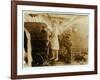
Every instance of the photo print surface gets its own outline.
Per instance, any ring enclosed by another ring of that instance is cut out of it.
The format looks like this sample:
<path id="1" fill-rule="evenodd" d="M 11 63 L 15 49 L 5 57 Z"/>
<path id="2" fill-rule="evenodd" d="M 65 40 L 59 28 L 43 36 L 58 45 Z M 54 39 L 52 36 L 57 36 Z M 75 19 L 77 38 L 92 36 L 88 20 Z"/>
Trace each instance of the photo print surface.
<path id="1" fill-rule="evenodd" d="M 23 19 L 23 62 L 22 60 L 23 67 L 30 67 L 51 66 L 76 65 L 84 65 L 88 64 L 88 41 L 89 23 L 88 14 L 84 14 L 74 13 L 76 14 L 69 13 L 65 13 L 47 12 L 41 12 L 29 11 L 27 10 L 22 12 L 23 16 L 22 15 Z"/>

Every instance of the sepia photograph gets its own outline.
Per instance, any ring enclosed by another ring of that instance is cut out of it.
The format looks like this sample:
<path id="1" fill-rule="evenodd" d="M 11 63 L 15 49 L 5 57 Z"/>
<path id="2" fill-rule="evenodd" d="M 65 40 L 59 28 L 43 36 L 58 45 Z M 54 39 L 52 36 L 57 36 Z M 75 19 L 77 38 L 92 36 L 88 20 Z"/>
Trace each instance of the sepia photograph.
<path id="1" fill-rule="evenodd" d="M 56 13 L 56 12 L 51 13 L 41 12 L 27 11 L 23 11 L 24 34 L 23 43 L 24 41 L 23 58 L 23 67 L 27 67 L 44 66 L 49 66 L 74 65 L 83 65 L 88 63 L 88 30 L 89 24 L 88 14 L 78 14 L 64 13 L 66 14 L 60 13 Z"/>

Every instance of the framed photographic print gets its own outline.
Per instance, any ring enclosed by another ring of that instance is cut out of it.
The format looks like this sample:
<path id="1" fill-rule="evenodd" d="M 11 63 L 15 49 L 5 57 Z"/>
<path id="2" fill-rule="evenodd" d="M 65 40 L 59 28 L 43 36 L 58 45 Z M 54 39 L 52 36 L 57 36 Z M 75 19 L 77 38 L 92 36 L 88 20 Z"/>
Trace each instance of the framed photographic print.
<path id="1" fill-rule="evenodd" d="M 41 2 L 21 1 L 11 1 L 11 20 L 11 70 L 11 78 L 14 79 L 36 78 L 47 77 L 69 76 L 76 75 L 84 75 L 97 74 L 97 6 L 95 5 L 88 5 L 74 4 L 54 3 Z"/>

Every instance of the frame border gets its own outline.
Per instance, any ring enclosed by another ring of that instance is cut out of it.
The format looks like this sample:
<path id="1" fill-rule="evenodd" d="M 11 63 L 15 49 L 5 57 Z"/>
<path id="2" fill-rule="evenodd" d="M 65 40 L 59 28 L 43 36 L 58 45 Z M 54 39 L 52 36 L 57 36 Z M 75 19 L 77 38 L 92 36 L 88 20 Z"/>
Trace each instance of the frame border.
<path id="1" fill-rule="evenodd" d="M 89 5 L 77 4 L 73 4 L 57 3 L 41 2 L 25 1 L 11 1 L 11 79 L 21 79 L 32 78 L 36 78 L 49 77 L 53 77 L 68 76 L 83 75 L 97 74 L 97 6 L 95 5 Z M 78 72 L 72 72 L 56 73 L 43 74 L 39 74 L 23 75 L 17 75 L 17 5 L 27 5 L 42 6 L 57 7 L 63 7 L 74 8 L 89 9 L 94 9 L 95 13 L 94 11 L 94 22 L 95 20 L 94 24 L 94 28 L 95 26 L 94 31 L 94 71 L 90 71 Z"/>

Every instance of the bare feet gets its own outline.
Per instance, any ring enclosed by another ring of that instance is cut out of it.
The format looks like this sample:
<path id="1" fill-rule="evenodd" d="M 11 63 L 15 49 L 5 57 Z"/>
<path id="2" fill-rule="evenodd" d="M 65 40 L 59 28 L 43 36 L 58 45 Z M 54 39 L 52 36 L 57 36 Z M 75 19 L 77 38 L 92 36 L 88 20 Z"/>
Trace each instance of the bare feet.
<path id="1" fill-rule="evenodd" d="M 55 61 L 58 61 L 58 58 L 56 58 Z"/>
<path id="2" fill-rule="evenodd" d="M 53 56 L 51 59 L 50 57 L 50 60 L 54 60 Z"/>

